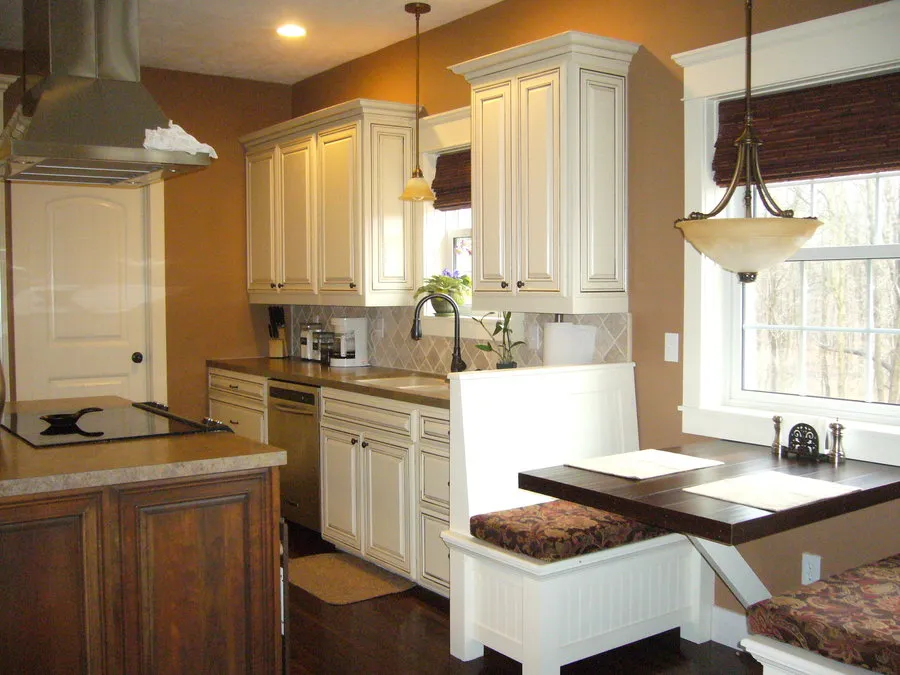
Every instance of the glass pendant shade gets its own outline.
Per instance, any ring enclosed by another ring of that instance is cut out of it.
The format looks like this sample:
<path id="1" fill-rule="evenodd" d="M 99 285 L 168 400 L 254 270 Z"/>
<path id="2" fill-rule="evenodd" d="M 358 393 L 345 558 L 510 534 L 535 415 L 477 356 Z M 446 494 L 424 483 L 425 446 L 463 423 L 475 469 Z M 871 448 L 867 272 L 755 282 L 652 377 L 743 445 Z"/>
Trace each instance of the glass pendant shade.
<path id="1" fill-rule="evenodd" d="M 400 199 L 404 201 L 435 201 L 435 196 L 427 181 L 423 177 L 420 172 L 418 175 L 414 175 L 408 180 L 402 193 Z"/>
<path id="2" fill-rule="evenodd" d="M 815 218 L 727 218 L 684 220 L 675 224 L 697 251 L 706 256 L 727 271 L 739 274 L 742 278 L 756 275 L 758 271 L 777 265 L 792 255 L 808 241 L 822 223 Z"/>

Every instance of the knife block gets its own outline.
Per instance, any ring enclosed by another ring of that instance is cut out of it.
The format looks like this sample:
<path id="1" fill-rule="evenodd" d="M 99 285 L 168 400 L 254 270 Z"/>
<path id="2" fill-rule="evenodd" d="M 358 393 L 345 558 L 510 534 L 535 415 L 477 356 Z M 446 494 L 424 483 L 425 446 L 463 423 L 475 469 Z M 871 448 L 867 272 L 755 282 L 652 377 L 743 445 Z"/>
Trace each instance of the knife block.
<path id="1" fill-rule="evenodd" d="M 286 343 L 285 338 L 280 337 L 278 338 L 270 338 L 268 341 L 268 354 L 269 358 L 284 358 L 287 356 Z"/>

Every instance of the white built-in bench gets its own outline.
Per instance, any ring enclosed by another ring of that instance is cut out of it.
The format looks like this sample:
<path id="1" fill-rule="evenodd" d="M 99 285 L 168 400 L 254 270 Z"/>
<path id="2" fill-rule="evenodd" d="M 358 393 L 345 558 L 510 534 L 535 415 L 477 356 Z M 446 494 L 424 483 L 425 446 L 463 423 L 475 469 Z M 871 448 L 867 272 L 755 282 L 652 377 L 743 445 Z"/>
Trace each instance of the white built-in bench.
<path id="1" fill-rule="evenodd" d="M 544 561 L 533 555 L 545 549 L 539 531 L 551 518 L 580 519 L 585 515 L 564 505 L 519 509 L 553 501 L 544 496 L 518 489 L 519 471 L 560 464 L 572 459 L 638 450 L 633 363 L 460 373 L 451 375 L 450 529 L 442 535 L 450 550 L 451 654 L 464 661 L 479 657 L 485 645 L 522 663 L 524 675 L 558 673 L 560 666 L 677 627 L 684 638 L 700 643 L 709 640 L 713 573 L 684 536 L 598 516 L 589 537 L 612 538 L 613 547 L 573 555 L 557 555 L 571 544 L 557 541 Z M 581 537 L 585 528 L 574 527 L 573 536 Z M 532 534 L 523 538 L 523 520 Z"/>
<path id="2" fill-rule="evenodd" d="M 761 601 L 748 608 L 747 621 L 752 635 L 740 642 L 764 667 L 764 675 L 841 675 L 877 672 L 895 674 L 900 673 L 900 554 L 873 563 L 860 566 L 793 591 Z"/>

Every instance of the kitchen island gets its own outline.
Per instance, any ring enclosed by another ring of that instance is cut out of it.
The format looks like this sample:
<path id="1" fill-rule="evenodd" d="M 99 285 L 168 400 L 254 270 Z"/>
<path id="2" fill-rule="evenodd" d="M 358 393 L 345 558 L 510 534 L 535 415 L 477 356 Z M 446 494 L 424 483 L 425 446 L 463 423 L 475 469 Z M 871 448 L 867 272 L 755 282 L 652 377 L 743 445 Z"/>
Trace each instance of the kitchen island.
<path id="1" fill-rule="evenodd" d="M 155 673 L 160 672 L 279 673 L 278 465 L 285 463 L 285 452 L 223 432 L 206 433 L 39 448 L 0 428 L 0 658 L 4 671 L 27 673 Z M 107 408 L 130 405 L 122 398 L 104 397 L 7 404 L 7 411 L 56 412 L 94 406 Z"/>

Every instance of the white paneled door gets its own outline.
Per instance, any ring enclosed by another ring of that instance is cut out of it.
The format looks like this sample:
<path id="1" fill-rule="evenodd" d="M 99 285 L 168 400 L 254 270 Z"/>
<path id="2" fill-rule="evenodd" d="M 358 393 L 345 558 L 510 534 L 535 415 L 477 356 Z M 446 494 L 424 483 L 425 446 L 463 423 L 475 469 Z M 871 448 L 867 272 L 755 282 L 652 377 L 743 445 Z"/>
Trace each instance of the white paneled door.
<path id="1" fill-rule="evenodd" d="M 133 400 L 149 400 L 150 375 L 147 248 L 145 190 L 67 186 L 14 184 L 11 193 L 13 272 L 13 303 L 15 362 L 15 396 L 19 400 L 106 395 L 117 395 Z"/>

